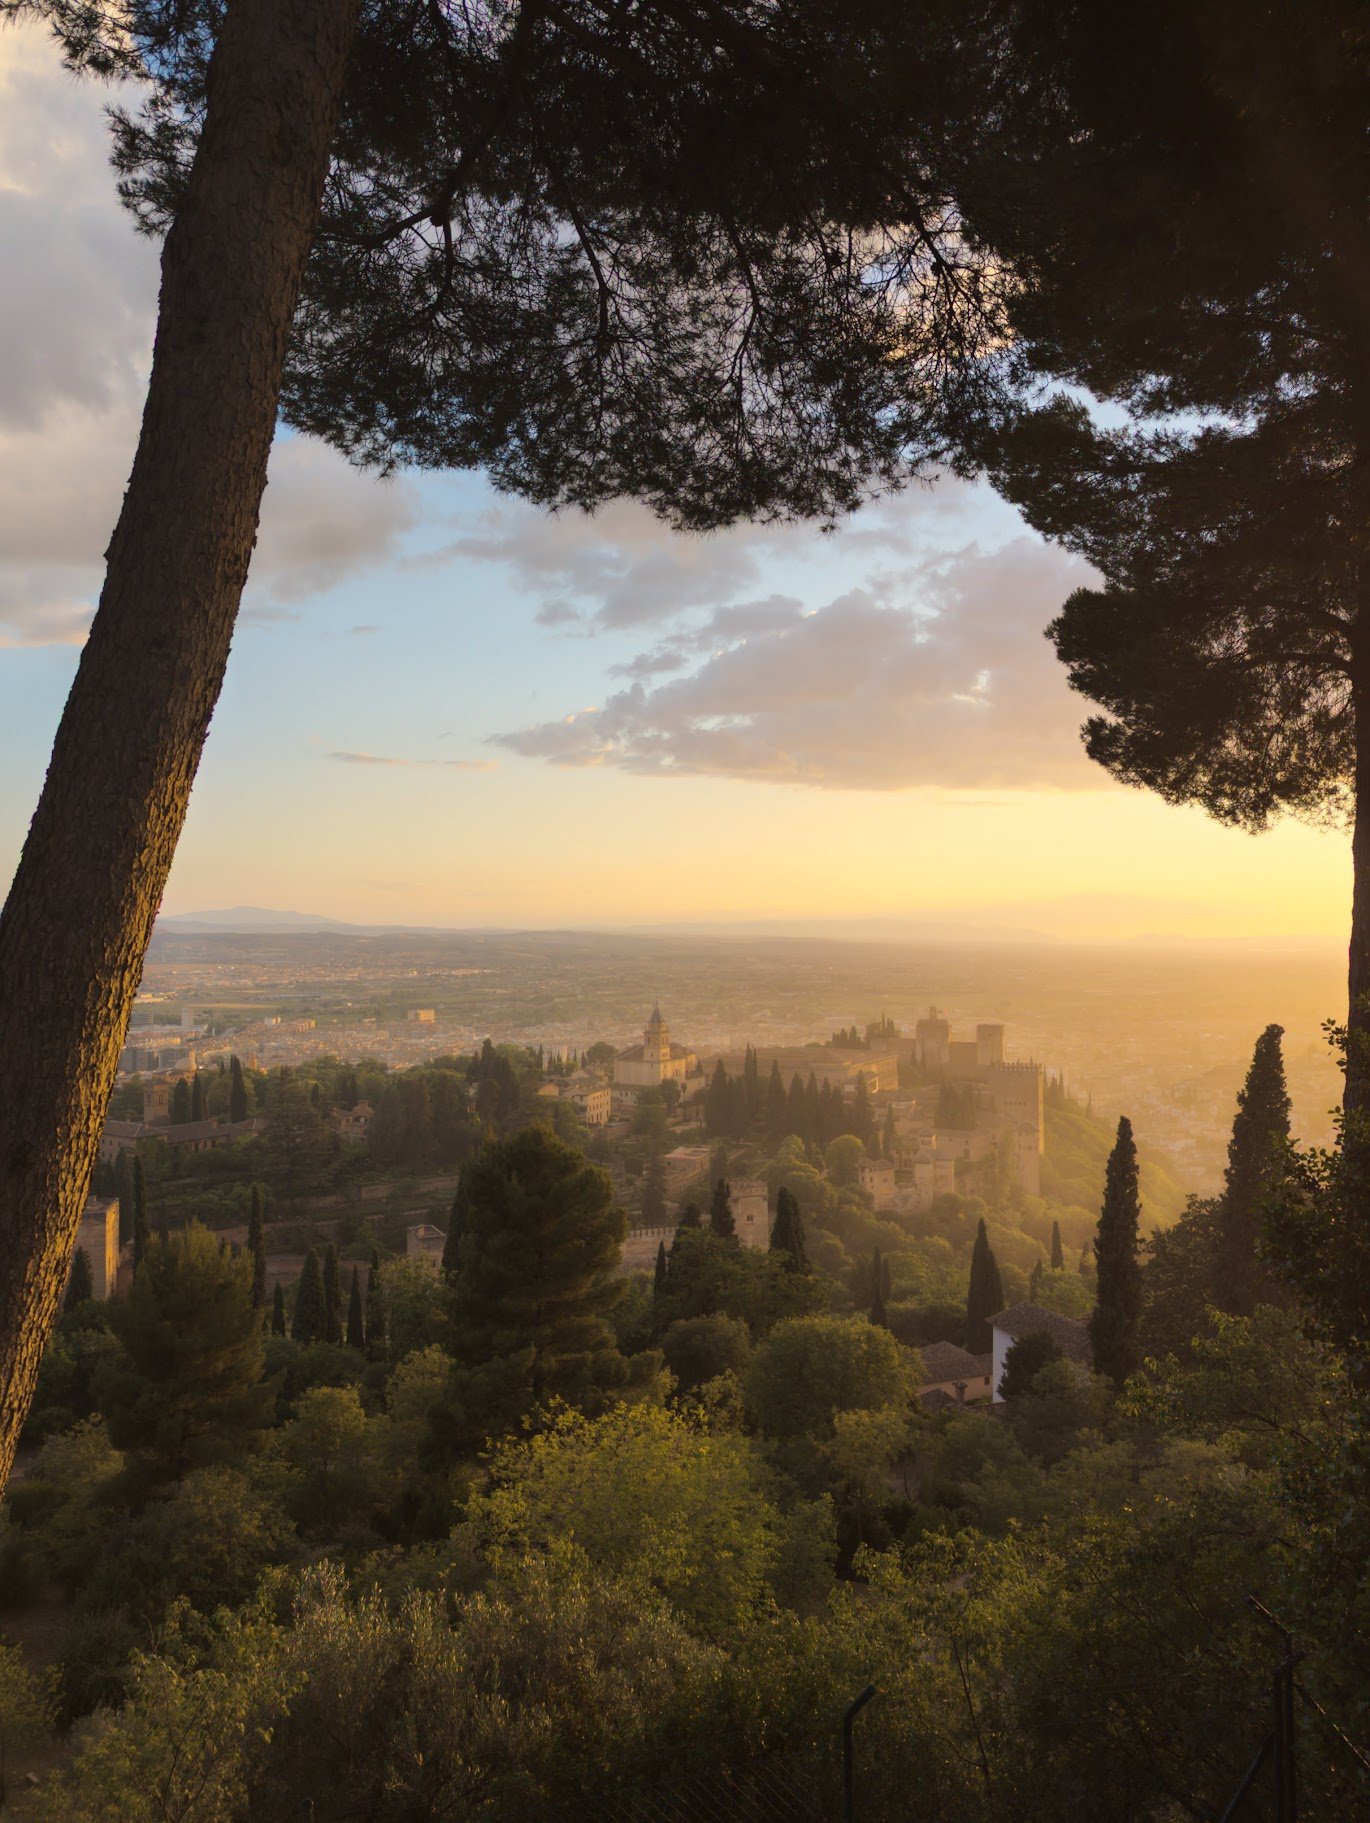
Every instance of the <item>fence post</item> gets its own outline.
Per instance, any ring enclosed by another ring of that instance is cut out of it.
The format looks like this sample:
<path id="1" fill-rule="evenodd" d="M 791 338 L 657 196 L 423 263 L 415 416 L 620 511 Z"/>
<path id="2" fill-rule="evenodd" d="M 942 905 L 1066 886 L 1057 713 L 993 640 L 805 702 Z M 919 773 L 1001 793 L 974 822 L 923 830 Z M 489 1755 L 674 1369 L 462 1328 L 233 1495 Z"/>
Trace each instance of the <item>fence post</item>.
<path id="1" fill-rule="evenodd" d="M 854 1823 L 855 1815 L 854 1784 L 853 1733 L 855 1718 L 862 1708 L 877 1695 L 876 1687 L 870 1683 L 847 1707 L 843 1720 L 843 1823 Z"/>

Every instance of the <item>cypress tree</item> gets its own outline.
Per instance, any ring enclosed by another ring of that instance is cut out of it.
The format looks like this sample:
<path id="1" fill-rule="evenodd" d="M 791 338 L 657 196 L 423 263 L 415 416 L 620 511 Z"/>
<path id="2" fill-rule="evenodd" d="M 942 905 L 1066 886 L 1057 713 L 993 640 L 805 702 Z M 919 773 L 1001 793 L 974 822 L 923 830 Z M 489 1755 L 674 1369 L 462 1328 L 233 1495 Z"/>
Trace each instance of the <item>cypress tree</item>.
<path id="1" fill-rule="evenodd" d="M 1029 1302 L 1038 1303 L 1043 1276 L 1043 1268 L 1042 1263 L 1039 1259 L 1033 1267 L 1029 1283 Z"/>
<path id="2" fill-rule="evenodd" d="M 457 1272 L 462 1226 L 462 1214 L 461 1191 L 459 1186 L 449 1214 L 449 1224 L 441 1259 L 441 1273 L 444 1278 L 449 1278 Z"/>
<path id="3" fill-rule="evenodd" d="M 134 1211 L 133 1152 L 121 1148 L 117 1155 L 114 1168 L 115 1183 L 113 1192 L 118 1198 L 120 1205 L 120 1241 L 121 1247 L 133 1239 Z"/>
<path id="4" fill-rule="evenodd" d="M 89 1256 L 84 1248 L 77 1248 L 73 1257 L 64 1303 L 64 1310 L 70 1312 L 83 1303 L 91 1301 L 94 1295 L 92 1267 Z"/>
<path id="5" fill-rule="evenodd" d="M 336 1246 L 331 1242 L 326 1247 L 323 1260 L 322 1277 L 324 1300 L 324 1320 L 323 1339 L 330 1343 L 339 1344 L 343 1339 L 343 1318 L 339 1260 Z"/>
<path id="6" fill-rule="evenodd" d="M 204 1122 L 207 1118 L 207 1102 L 202 1078 L 198 1070 L 192 1078 L 190 1118 L 192 1122 Z"/>
<path id="7" fill-rule="evenodd" d="M 705 1125 L 708 1135 L 716 1137 L 728 1133 L 732 1118 L 732 1100 L 727 1071 L 720 1057 L 706 1092 L 705 1103 Z"/>
<path id="8" fill-rule="evenodd" d="M 710 1205 L 710 1230 L 717 1238 L 734 1239 L 737 1233 L 731 1203 L 731 1187 L 727 1180 L 720 1177 L 715 1182 Z"/>
<path id="9" fill-rule="evenodd" d="M 1137 1154 L 1130 1121 L 1123 1116 L 1118 1123 L 1117 1137 L 1107 1165 L 1104 1197 L 1095 1243 L 1097 1281 L 1096 1302 L 1090 1325 L 1095 1369 L 1120 1385 L 1139 1364 L 1138 1332 L 1141 1298 L 1141 1281 L 1138 1250 L 1140 1212 Z"/>
<path id="10" fill-rule="evenodd" d="M 786 1136 L 787 1128 L 787 1100 L 778 1060 L 774 1059 L 767 1089 L 767 1106 L 766 1115 L 768 1140 L 772 1147 L 778 1147 Z"/>
<path id="11" fill-rule="evenodd" d="M 360 1350 L 365 1347 L 365 1337 L 363 1321 L 363 1305 L 360 1284 L 359 1267 L 354 1264 L 351 1279 L 346 1328 L 346 1342 L 348 1346 Z"/>
<path id="12" fill-rule="evenodd" d="M 278 1280 L 274 1289 L 271 1322 L 271 1328 L 273 1335 L 284 1337 L 288 1334 L 283 1287 Z"/>
<path id="13" fill-rule="evenodd" d="M 804 1137 L 807 1142 L 826 1142 L 837 1135 L 823 1121 L 821 1096 L 815 1072 L 811 1069 L 804 1090 Z M 825 1082 L 824 1089 L 828 1091 L 829 1085 Z"/>
<path id="14" fill-rule="evenodd" d="M 897 1146 L 897 1133 L 893 1102 L 887 1108 L 883 1133 L 882 1150 L 886 1159 L 893 1160 Z"/>
<path id="15" fill-rule="evenodd" d="M 251 1205 L 248 1229 L 248 1247 L 252 1263 L 252 1304 L 254 1309 L 260 1310 L 264 1307 L 266 1299 L 267 1267 L 261 1194 L 260 1187 L 254 1183 L 251 1192 Z"/>
<path id="16" fill-rule="evenodd" d="M 804 1087 L 799 1075 L 795 1072 L 791 1082 L 787 1098 L 786 1122 L 787 1136 L 808 1140 L 810 1133 L 806 1110 Z"/>
<path id="17" fill-rule="evenodd" d="M 132 1165 L 133 1210 L 132 1221 L 133 1256 L 135 1271 L 146 1253 L 149 1238 L 145 1173 L 142 1159 L 135 1152 Z"/>
<path id="18" fill-rule="evenodd" d="M 1212 1301 L 1231 1314 L 1249 1316 L 1265 1289 L 1258 1248 L 1265 1206 L 1284 1173 L 1290 1130 L 1290 1106 L 1281 1051 L 1282 1027 L 1271 1023 L 1257 1040 L 1231 1133 L 1224 1191 L 1218 1203 L 1217 1250 Z"/>
<path id="19" fill-rule="evenodd" d="M 877 1283 L 875 1291 L 869 1311 L 869 1321 L 874 1325 L 888 1330 L 889 1326 L 886 1304 L 882 1291 Z"/>
<path id="20" fill-rule="evenodd" d="M 746 1048 L 743 1077 L 746 1107 L 746 1115 L 748 1126 L 759 1118 L 761 1110 L 761 1089 L 757 1054 L 749 1043 Z"/>
<path id="21" fill-rule="evenodd" d="M 318 1253 L 312 1246 L 306 1254 L 297 1288 L 292 1327 L 292 1337 L 298 1342 L 307 1344 L 322 1340 L 326 1334 L 326 1313 L 322 1269 Z"/>
<path id="22" fill-rule="evenodd" d="M 172 1124 L 187 1124 L 191 1115 L 191 1094 L 189 1085 L 183 1077 L 175 1084 L 170 1103 L 170 1119 Z"/>
<path id="23" fill-rule="evenodd" d="M 690 1201 L 684 1206 L 677 1224 L 677 1235 L 683 1230 L 690 1229 L 699 1230 L 703 1227 L 702 1214 L 699 1204 L 694 1201 Z"/>
<path id="24" fill-rule="evenodd" d="M 663 1153 L 659 1149 L 653 1151 L 648 1161 L 643 1182 L 641 1217 L 642 1225 L 649 1227 L 658 1227 L 666 1222 L 668 1211 L 666 1188 L 666 1170 Z"/>
<path id="25" fill-rule="evenodd" d="M 378 1250 L 372 1250 L 365 1305 L 365 1333 L 368 1352 L 373 1360 L 383 1360 L 386 1354 L 388 1338 L 388 1315 Z"/>
<path id="26" fill-rule="evenodd" d="M 1051 1248 L 1051 1267 L 1053 1271 L 1064 1270 L 1064 1255 L 1059 1220 L 1054 1220 L 1052 1225 Z"/>
<path id="27" fill-rule="evenodd" d="M 985 1222 L 980 1219 L 972 1252 L 967 1302 L 967 1350 L 974 1354 L 985 1354 L 992 1346 L 991 1318 L 1004 1308 L 1004 1296 L 999 1269 L 988 1240 Z"/>
<path id="28" fill-rule="evenodd" d="M 770 1251 L 784 1255 L 787 1266 L 799 1271 L 808 1271 L 808 1265 L 802 1219 L 797 1200 L 789 1189 L 782 1187 L 777 1194 L 776 1215 L 770 1238 Z"/>
<path id="29" fill-rule="evenodd" d="M 888 1255 L 882 1253 L 880 1260 L 879 1286 L 881 1295 L 887 1303 L 892 1299 L 892 1281 Z"/>
<path id="30" fill-rule="evenodd" d="M 714 1148 L 710 1161 L 709 1174 L 709 1184 L 715 1184 L 720 1179 L 727 1179 L 729 1170 L 729 1156 L 726 1146 L 720 1144 Z"/>
<path id="31" fill-rule="evenodd" d="M 233 1054 L 230 1064 L 229 1120 L 235 1124 L 244 1121 L 248 1118 L 248 1104 L 246 1083 L 239 1058 Z"/>
<path id="32" fill-rule="evenodd" d="M 668 1260 L 664 1240 L 659 1242 L 654 1275 L 653 1294 L 655 1298 L 660 1298 L 665 1288 L 668 1275 Z"/>

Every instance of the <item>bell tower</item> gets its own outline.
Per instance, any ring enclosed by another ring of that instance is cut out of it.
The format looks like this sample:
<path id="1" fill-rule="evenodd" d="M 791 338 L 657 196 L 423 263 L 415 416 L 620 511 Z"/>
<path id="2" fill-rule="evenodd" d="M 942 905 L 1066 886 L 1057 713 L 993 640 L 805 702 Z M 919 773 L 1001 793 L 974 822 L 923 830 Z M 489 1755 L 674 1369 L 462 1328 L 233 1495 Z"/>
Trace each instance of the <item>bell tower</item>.
<path id="1" fill-rule="evenodd" d="M 643 1059 L 645 1063 L 661 1066 L 669 1063 L 671 1054 L 669 1031 L 657 1003 L 654 1007 L 644 1032 L 643 1045 Z"/>

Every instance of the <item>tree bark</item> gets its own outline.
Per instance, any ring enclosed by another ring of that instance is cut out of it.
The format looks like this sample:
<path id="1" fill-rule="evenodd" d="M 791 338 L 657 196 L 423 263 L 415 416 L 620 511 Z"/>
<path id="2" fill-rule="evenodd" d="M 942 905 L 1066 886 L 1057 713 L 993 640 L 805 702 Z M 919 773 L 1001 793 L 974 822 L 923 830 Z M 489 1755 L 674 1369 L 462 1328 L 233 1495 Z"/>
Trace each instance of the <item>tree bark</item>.
<path id="1" fill-rule="evenodd" d="M 109 550 L 102 597 L 57 733 L 52 760 L 0 923 L 0 1488 L 7 1477 L 64 1282 L 134 996 L 225 667 L 255 537 L 290 327 L 316 224 L 360 0 L 230 0 L 210 71 L 206 117 L 183 199 L 163 251 L 159 314 L 149 389 L 132 473 Z"/>
<path id="2" fill-rule="evenodd" d="M 1353 635 L 1351 657 L 1352 718 L 1355 737 L 1354 814 L 1352 847 L 1353 893 L 1348 963 L 1348 1036 L 1343 1108 L 1348 1114 L 1370 1108 L 1370 626 L 1361 622 Z"/>

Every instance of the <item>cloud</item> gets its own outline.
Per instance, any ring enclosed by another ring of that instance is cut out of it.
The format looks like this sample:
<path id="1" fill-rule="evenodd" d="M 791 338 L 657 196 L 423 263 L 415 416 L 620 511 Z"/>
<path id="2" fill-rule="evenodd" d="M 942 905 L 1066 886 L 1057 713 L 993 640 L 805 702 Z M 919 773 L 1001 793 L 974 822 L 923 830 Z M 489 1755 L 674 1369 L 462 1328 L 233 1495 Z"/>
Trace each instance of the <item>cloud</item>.
<path id="1" fill-rule="evenodd" d="M 433 758 L 413 758 L 379 755 L 362 750 L 335 750 L 326 755 L 330 760 L 347 764 L 393 768 L 440 768 L 482 773 L 496 770 L 498 762 L 491 760 L 480 761 Z"/>
<path id="2" fill-rule="evenodd" d="M 740 610 L 726 609 L 645 659 L 628 686 L 599 707 L 492 737 L 509 751 L 566 766 L 610 766 L 646 775 L 708 775 L 841 789 L 1101 787 L 1104 776 L 1085 760 L 1078 741 L 1079 708 L 1041 631 L 1069 591 L 1089 579 L 1085 566 L 1024 536 L 991 554 L 972 549 L 897 573 L 874 576 L 813 612 L 782 596 Z M 651 687 L 647 680 L 690 649 L 698 654 L 687 674 Z"/>
<path id="3" fill-rule="evenodd" d="M 115 197 L 105 113 L 111 90 L 65 73 L 49 32 L 36 24 L 0 30 L 0 243 L 5 249 L 5 279 L 0 291 L 0 446 L 0 646 L 80 643 L 98 598 L 106 547 L 119 510 L 135 447 L 151 355 L 159 270 L 157 245 L 137 233 Z M 289 617 L 292 605 L 389 556 L 418 515 L 411 483 L 388 485 L 351 469 L 337 453 L 299 438 L 282 438 L 274 449 L 244 618 L 260 621 Z"/>

